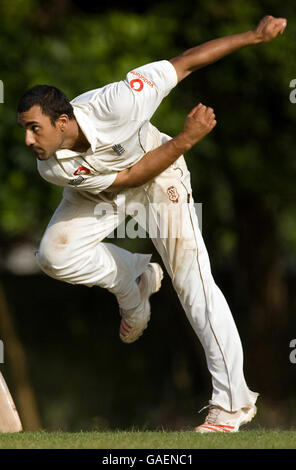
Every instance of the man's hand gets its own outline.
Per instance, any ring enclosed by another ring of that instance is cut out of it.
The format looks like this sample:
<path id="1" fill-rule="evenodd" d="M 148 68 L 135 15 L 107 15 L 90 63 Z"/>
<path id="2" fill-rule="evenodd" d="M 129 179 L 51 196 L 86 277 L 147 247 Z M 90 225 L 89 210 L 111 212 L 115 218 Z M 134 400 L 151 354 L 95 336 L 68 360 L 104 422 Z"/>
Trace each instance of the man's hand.
<path id="1" fill-rule="evenodd" d="M 214 62 L 231 53 L 244 47 L 270 41 L 276 37 L 279 33 L 283 34 L 288 21 L 284 18 L 275 18 L 271 16 L 265 16 L 259 23 L 255 29 L 240 33 L 212 40 L 200 45 L 187 50 L 180 55 L 170 60 L 176 71 L 178 79 L 178 83 L 193 72 Z"/>
<path id="2" fill-rule="evenodd" d="M 186 119 L 183 131 L 175 137 L 169 140 L 157 148 L 148 152 L 133 166 L 118 173 L 114 182 L 106 191 L 116 191 L 131 187 L 139 187 L 158 175 L 165 170 L 183 154 L 204 137 L 213 129 L 216 124 L 215 115 L 213 109 L 200 103 L 191 110 Z"/>
<path id="3" fill-rule="evenodd" d="M 264 42 L 268 42 L 275 38 L 279 33 L 282 35 L 287 25 L 287 20 L 284 18 L 275 18 L 269 15 L 263 18 L 259 23 L 255 29 L 254 32 L 257 43 Z"/>
<path id="4" fill-rule="evenodd" d="M 215 126 L 217 122 L 216 121 L 214 111 L 212 108 L 206 106 L 200 103 L 191 110 L 186 119 L 183 131 L 174 139 L 182 139 L 188 150 L 190 148 L 206 136 Z"/>

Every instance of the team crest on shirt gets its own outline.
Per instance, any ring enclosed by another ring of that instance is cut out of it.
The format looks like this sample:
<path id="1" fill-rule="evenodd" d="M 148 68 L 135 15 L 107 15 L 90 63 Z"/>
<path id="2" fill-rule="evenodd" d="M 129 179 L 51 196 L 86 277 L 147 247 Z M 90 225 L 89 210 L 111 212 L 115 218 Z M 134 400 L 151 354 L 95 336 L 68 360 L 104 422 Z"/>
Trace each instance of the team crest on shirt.
<path id="1" fill-rule="evenodd" d="M 87 168 L 83 166 L 79 166 L 81 167 L 77 168 L 73 174 L 76 176 L 81 175 L 88 175 L 90 172 L 91 171 Z"/>
<path id="2" fill-rule="evenodd" d="M 116 145 L 112 146 L 113 151 L 119 156 L 121 156 L 125 151 L 125 150 L 121 144 L 114 144 Z"/>
<path id="3" fill-rule="evenodd" d="M 174 203 L 178 203 L 179 199 L 179 194 L 177 190 L 174 186 L 171 186 L 167 188 L 167 193 L 169 197 L 170 200 Z"/>

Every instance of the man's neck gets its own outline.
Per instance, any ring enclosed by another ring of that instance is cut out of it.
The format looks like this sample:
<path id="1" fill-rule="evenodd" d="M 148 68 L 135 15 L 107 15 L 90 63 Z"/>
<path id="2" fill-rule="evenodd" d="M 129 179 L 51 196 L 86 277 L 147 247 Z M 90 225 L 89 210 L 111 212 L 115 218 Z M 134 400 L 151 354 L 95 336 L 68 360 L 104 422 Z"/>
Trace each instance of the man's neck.
<path id="1" fill-rule="evenodd" d="M 89 141 L 86 138 L 84 134 L 78 124 L 76 120 L 76 119 L 69 121 L 69 127 L 67 133 L 67 135 L 64 140 L 62 148 L 66 148 L 66 149 L 78 152 L 82 152 L 83 153 L 87 151 L 89 149 L 90 145 Z"/>

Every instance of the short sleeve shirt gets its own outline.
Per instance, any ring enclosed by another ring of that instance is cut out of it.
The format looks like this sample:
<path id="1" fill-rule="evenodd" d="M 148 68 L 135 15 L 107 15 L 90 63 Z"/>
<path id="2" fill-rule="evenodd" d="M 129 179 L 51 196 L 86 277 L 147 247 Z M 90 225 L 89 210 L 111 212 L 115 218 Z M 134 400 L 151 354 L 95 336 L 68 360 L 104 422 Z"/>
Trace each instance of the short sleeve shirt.
<path id="1" fill-rule="evenodd" d="M 84 153 L 80 153 L 65 149 L 57 150 L 55 154 L 47 160 L 38 161 L 38 170 L 42 177 L 51 183 L 97 194 L 107 189 L 114 181 L 118 172 L 130 167 L 137 163 L 147 151 L 151 150 L 146 144 L 148 133 L 151 125 L 149 121 L 164 98 L 177 83 L 177 76 L 174 66 L 168 61 L 164 60 L 145 65 L 129 72 L 124 80 L 112 83 L 101 88 L 89 91 L 78 96 L 71 101 L 77 122 L 90 144 L 88 151 Z"/>

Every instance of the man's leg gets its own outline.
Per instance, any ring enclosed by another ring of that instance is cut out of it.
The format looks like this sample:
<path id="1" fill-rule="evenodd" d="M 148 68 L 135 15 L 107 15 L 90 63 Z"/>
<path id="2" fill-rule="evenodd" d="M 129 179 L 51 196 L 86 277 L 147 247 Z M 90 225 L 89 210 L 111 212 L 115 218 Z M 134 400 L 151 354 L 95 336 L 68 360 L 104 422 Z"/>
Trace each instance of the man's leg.
<path id="1" fill-rule="evenodd" d="M 149 229 L 152 240 L 161 256 L 174 287 L 190 323 L 201 342 L 205 351 L 208 367 L 212 377 L 213 392 L 210 404 L 217 405 L 228 411 L 235 411 L 253 405 L 257 398 L 257 394 L 249 390 L 244 379 L 243 368 L 243 353 L 240 339 L 228 305 L 222 293 L 215 283 L 212 275 L 208 255 L 199 229 L 190 186 L 190 175 L 182 156 L 174 165 L 157 177 L 149 184 L 144 186 L 142 194 L 138 196 L 138 201 L 144 202 L 149 210 Z M 148 222 L 137 215 L 139 223 L 144 225 Z M 165 229 L 168 233 L 155 233 Z M 178 230 L 182 232 L 180 237 Z"/>
<path id="2" fill-rule="evenodd" d="M 73 190 L 67 188 L 64 192 L 63 199 L 53 216 L 42 239 L 39 250 L 36 254 L 37 261 L 44 272 L 53 278 L 73 284 L 83 284 L 90 287 L 96 285 L 107 289 L 117 297 L 120 308 L 129 309 L 136 307 L 141 302 L 141 295 L 135 279 L 144 272 L 149 263 L 151 255 L 131 253 L 111 243 L 105 243 L 101 241 L 113 231 L 119 222 L 114 205 L 110 204 L 92 202 Z"/>

